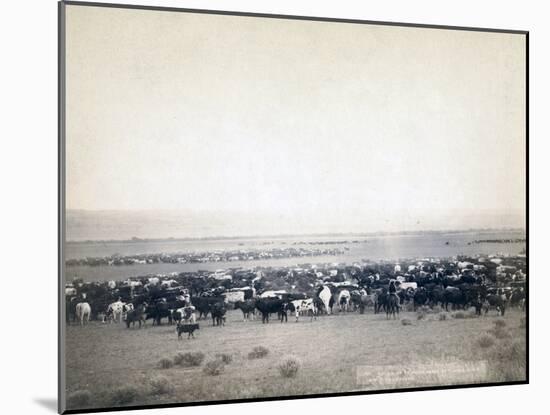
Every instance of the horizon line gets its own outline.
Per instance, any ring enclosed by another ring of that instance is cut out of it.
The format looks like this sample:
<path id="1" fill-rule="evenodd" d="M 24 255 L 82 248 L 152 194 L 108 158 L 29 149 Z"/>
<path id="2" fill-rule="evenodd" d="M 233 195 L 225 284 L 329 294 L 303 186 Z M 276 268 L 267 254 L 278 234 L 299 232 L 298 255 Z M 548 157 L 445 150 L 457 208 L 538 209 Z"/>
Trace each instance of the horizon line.
<path id="1" fill-rule="evenodd" d="M 317 237 L 351 236 L 356 237 L 389 236 L 442 233 L 458 233 L 481 232 L 493 232 L 498 231 L 519 232 L 526 233 L 526 228 L 510 227 L 497 228 L 488 228 L 449 229 L 440 229 L 389 231 L 353 232 L 335 232 L 280 234 L 266 234 L 233 236 L 225 235 L 197 237 L 173 237 L 143 238 L 134 236 L 130 239 L 94 239 L 66 240 L 65 243 L 75 244 L 90 243 L 111 243 L 124 242 L 128 243 L 151 242 L 178 241 L 194 241 L 217 240 L 234 240 L 273 238 Z"/>

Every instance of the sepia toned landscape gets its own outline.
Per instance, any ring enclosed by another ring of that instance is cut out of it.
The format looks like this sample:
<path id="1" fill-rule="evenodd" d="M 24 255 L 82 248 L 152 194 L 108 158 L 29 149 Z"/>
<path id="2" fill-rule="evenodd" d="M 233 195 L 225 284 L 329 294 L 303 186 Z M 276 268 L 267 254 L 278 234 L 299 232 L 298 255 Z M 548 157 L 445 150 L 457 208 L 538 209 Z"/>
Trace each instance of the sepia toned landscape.
<path id="1" fill-rule="evenodd" d="M 61 212 L 60 410 L 78 411 L 275 398 L 526 382 L 529 269 L 526 200 L 526 38 L 525 33 L 395 25 L 154 9 L 106 7 L 68 3 L 61 6 L 63 61 Z"/>

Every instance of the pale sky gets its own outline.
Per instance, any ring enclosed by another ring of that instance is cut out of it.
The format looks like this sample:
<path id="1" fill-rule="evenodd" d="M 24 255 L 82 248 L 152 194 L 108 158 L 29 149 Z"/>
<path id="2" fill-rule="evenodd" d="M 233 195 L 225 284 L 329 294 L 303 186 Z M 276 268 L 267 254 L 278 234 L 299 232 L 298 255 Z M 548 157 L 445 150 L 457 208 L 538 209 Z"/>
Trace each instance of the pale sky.
<path id="1" fill-rule="evenodd" d="M 404 217 L 439 220 L 464 213 L 491 212 L 525 218 L 525 37 L 521 35 L 243 17 L 74 6 L 67 6 L 67 208 L 93 210 L 147 210 L 160 209 L 282 216 L 322 221 L 337 216 L 350 223 L 376 219 L 399 225 Z"/>

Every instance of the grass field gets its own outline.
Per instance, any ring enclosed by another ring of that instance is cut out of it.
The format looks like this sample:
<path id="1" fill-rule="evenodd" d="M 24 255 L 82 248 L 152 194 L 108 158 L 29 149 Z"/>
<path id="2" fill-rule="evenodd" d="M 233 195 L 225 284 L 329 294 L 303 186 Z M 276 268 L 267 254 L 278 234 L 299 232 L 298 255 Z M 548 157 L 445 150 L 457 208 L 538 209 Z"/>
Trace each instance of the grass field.
<path id="1" fill-rule="evenodd" d="M 68 326 L 66 341 L 67 375 L 67 393 L 69 397 L 69 408 L 155 404 L 297 395 L 410 387 L 525 380 L 525 326 L 522 311 L 510 310 L 505 317 L 497 317 L 492 313 L 486 317 L 471 318 L 468 312 L 453 317 L 454 312 L 426 314 L 420 320 L 417 313 L 402 312 L 399 320 L 386 320 L 385 314 L 357 314 L 323 316 L 312 322 L 306 317 L 295 323 L 293 317 L 284 325 L 275 320 L 264 326 L 259 320 L 243 323 L 240 311 L 228 312 L 226 327 L 211 327 L 211 320 L 201 321 L 201 328 L 194 339 L 178 341 L 174 326 L 147 327 L 140 329 L 126 329 L 124 325 L 92 323 L 85 327 Z M 178 365 L 162 369 L 158 362 L 164 358 L 171 361 L 178 352 L 203 352 L 204 360 L 199 366 L 185 367 Z M 284 377 L 279 368 L 281 360 L 290 355 L 293 371 Z M 248 354 L 259 345 L 270 350 L 266 356 L 250 360 Z M 204 368 L 210 360 L 219 360 L 219 354 L 229 355 L 227 364 L 211 363 L 207 374 Z"/>

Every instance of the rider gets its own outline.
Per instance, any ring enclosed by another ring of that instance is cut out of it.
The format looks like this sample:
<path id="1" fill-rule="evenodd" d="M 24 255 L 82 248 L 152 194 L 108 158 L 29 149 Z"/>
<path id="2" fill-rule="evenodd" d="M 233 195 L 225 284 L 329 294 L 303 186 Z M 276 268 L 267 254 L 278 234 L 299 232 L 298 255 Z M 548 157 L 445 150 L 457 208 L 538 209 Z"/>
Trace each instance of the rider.
<path id="1" fill-rule="evenodd" d="M 399 301 L 399 298 L 397 294 L 397 290 L 395 282 L 395 280 L 390 280 L 388 290 L 389 294 L 392 295 L 396 296 L 398 301 Z"/>

